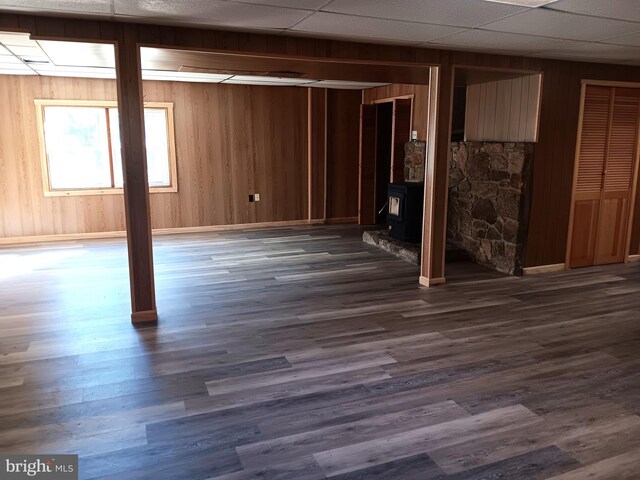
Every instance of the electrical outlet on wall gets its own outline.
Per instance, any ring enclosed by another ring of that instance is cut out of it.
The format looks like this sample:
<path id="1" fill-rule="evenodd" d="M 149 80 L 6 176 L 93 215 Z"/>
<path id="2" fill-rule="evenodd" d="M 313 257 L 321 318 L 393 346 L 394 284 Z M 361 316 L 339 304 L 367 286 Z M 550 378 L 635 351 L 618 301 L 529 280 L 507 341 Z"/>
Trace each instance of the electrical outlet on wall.
<path id="1" fill-rule="evenodd" d="M 260 200 L 260 194 L 256 193 L 255 195 L 254 193 L 254 200 L 255 202 L 259 202 Z"/>

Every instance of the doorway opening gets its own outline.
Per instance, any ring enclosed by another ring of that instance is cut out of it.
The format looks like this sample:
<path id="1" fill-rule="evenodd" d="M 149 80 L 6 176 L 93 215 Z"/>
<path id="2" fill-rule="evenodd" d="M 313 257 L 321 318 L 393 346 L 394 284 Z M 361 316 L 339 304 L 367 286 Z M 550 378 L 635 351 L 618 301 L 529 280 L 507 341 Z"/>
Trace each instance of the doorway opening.
<path id="1" fill-rule="evenodd" d="M 385 225 L 386 219 L 387 187 L 391 180 L 391 164 L 393 125 L 393 102 L 386 102 L 375 105 L 377 111 L 376 120 L 376 165 L 375 186 L 376 198 L 375 203 L 376 219 L 375 223 L 378 225 Z"/>
<path id="2" fill-rule="evenodd" d="M 377 98 L 375 93 L 365 92 L 361 108 L 360 141 L 360 164 L 359 225 L 386 225 L 388 197 L 389 183 L 401 183 L 407 180 L 405 169 L 405 146 L 411 139 L 413 124 L 414 94 L 399 97 Z M 428 96 L 428 87 L 424 85 L 391 85 L 399 90 L 414 91 L 424 98 L 425 103 Z"/>

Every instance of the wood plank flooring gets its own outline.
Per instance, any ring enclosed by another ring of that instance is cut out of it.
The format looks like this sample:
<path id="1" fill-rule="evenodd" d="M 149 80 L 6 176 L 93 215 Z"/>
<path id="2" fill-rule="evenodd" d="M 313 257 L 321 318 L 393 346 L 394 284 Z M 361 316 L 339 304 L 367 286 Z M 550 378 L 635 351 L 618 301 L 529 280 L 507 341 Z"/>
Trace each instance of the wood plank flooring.
<path id="1" fill-rule="evenodd" d="M 79 453 L 81 479 L 110 479 L 447 480 L 494 479 L 640 479 L 640 264 L 606 266 L 524 278 L 503 277 L 466 267 L 452 267 L 451 284 L 427 290 L 417 285 L 418 268 L 364 244 L 356 227 L 332 226 L 164 236 L 154 238 L 159 326 L 136 329 L 130 325 L 126 247 L 121 239 L 0 249 L 0 453 Z"/>

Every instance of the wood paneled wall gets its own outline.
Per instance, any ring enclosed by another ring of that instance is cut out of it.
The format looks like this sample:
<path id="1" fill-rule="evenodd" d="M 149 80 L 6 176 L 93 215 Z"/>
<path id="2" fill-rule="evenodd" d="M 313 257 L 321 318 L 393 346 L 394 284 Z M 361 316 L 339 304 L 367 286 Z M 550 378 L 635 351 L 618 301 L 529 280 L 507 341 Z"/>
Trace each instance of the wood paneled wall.
<path id="1" fill-rule="evenodd" d="M 150 195 L 152 223 L 153 228 L 172 228 L 307 219 L 307 90 L 299 87 L 272 87 L 170 82 L 144 82 L 145 101 L 168 101 L 174 103 L 178 177 L 178 193 L 154 193 Z M 34 98 L 116 100 L 115 82 L 111 80 L 1 75 L 0 80 L 0 186 L 0 237 L 120 231 L 125 229 L 123 195 L 47 197 L 43 194 Z M 248 203 L 249 193 L 261 193 L 261 202 Z"/>
<path id="2" fill-rule="evenodd" d="M 539 111 L 540 85 L 541 75 L 528 75 L 521 77 L 468 85 L 466 98 L 465 137 L 466 141 L 532 142 L 536 142 L 537 138 L 537 123 Z"/>
<path id="3" fill-rule="evenodd" d="M 145 44 L 179 48 L 215 49 L 220 51 L 340 60 L 356 67 L 362 63 L 379 62 L 387 73 L 394 69 L 388 62 L 405 62 L 420 66 L 435 65 L 442 69 L 444 80 L 453 82 L 448 73 L 455 66 L 523 70 L 544 72 L 539 129 L 533 168 L 533 187 L 529 234 L 525 255 L 525 267 L 562 263 L 565 258 L 580 99 L 580 80 L 586 79 L 637 82 L 640 77 L 640 68 L 635 66 L 563 61 L 559 60 L 400 46 L 370 44 L 323 39 L 144 24 L 131 24 L 136 28 L 138 41 Z M 112 41 L 117 39 L 117 33 L 122 24 L 106 20 L 88 20 L 9 13 L 0 14 L 0 29 L 27 31 L 36 36 L 61 39 L 96 40 Z M 448 147 L 438 150 L 438 164 L 444 164 L 442 170 L 446 176 Z M 441 211 L 446 211 L 446 187 L 438 191 Z M 439 131 L 448 130 L 446 123 L 451 116 L 439 115 Z M 440 222 L 439 230 L 444 231 L 444 218 L 434 218 L 434 222 Z M 635 225 L 640 225 L 640 209 L 636 209 Z M 390 81 L 382 78 L 369 78 L 368 81 Z M 352 68 L 350 72 L 359 72 L 358 68 Z M 343 79 L 364 80 L 356 77 Z"/>
<path id="4" fill-rule="evenodd" d="M 364 90 L 363 93 L 362 102 L 367 104 L 379 100 L 402 96 L 413 95 L 412 126 L 412 130 L 418 131 L 418 139 L 425 140 L 427 136 L 428 105 L 429 95 L 429 85 L 390 84 L 390 85 Z"/>
<path id="5" fill-rule="evenodd" d="M 358 166 L 359 158 L 359 114 L 362 92 L 358 90 L 328 90 L 327 99 L 327 219 L 347 219 L 357 217 L 358 213 L 358 180 L 359 170 Z"/>

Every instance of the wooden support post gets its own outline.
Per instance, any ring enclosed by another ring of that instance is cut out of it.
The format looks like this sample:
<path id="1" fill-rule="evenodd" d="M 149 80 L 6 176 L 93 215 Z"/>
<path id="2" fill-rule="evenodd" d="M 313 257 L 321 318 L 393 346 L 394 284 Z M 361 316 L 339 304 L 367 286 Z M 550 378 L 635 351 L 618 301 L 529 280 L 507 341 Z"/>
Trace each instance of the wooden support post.
<path id="1" fill-rule="evenodd" d="M 318 88 L 308 88 L 308 202 L 309 220 L 326 220 L 326 188 L 327 118 L 327 90 Z"/>
<path id="2" fill-rule="evenodd" d="M 155 296 L 149 196 L 145 143 L 144 114 L 140 56 L 140 50 L 137 43 L 137 33 L 135 25 L 121 25 L 116 46 L 117 90 L 124 184 L 124 198 L 126 221 L 132 312 L 132 323 L 157 322 L 157 314 Z"/>
<path id="3" fill-rule="evenodd" d="M 446 62 L 442 67 L 431 67 L 429 104 L 428 115 L 427 155 L 425 169 L 425 184 L 422 253 L 420 283 L 425 286 L 431 286 L 445 283 L 445 255 L 448 189 L 448 161 L 450 153 L 451 119 L 453 96 L 453 67 Z"/>

